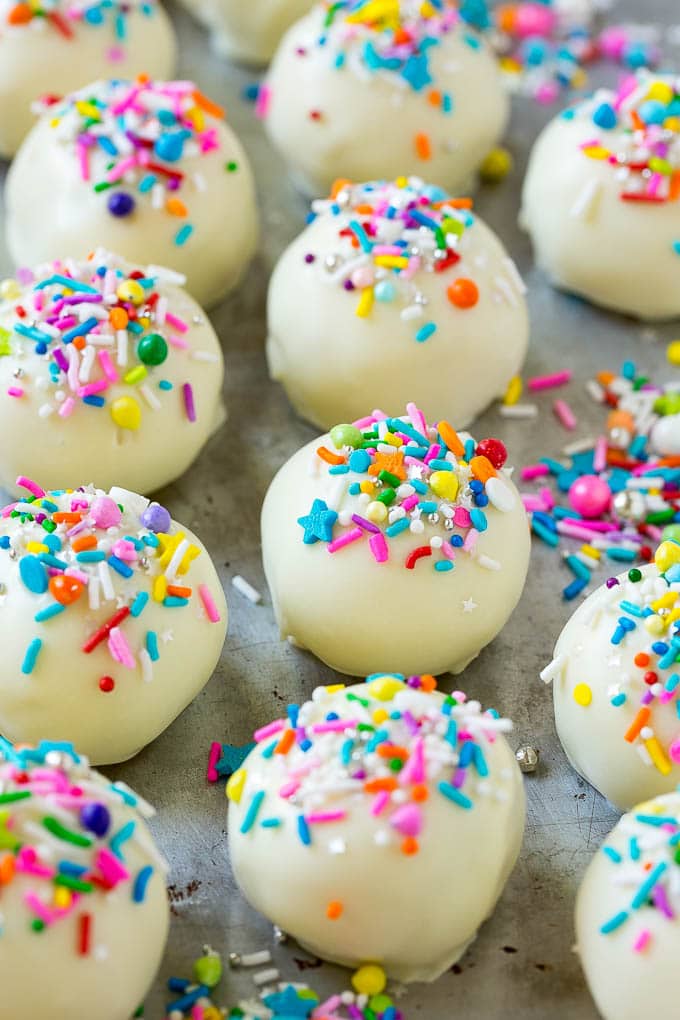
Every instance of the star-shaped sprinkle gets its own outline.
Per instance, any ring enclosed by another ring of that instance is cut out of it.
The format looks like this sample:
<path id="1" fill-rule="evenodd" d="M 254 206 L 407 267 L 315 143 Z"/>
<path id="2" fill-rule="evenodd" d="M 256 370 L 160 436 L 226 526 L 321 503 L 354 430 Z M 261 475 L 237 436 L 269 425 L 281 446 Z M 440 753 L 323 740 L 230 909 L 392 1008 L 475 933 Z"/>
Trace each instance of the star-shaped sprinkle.
<path id="1" fill-rule="evenodd" d="M 479 605 L 471 598 L 467 599 L 463 600 L 462 606 L 465 613 L 469 613 L 474 611 Z"/>
<path id="2" fill-rule="evenodd" d="M 370 475 L 377 476 L 383 470 L 403 480 L 406 480 L 406 473 L 403 462 L 404 458 L 403 451 L 395 449 L 393 453 L 377 452 L 375 456 L 373 464 L 369 467 L 368 472 Z"/>
<path id="3" fill-rule="evenodd" d="M 290 984 L 285 990 L 268 996 L 263 999 L 266 1006 L 274 1012 L 274 1020 L 298 1020 L 298 1018 L 308 1018 L 319 1001 L 317 997 L 310 997 L 309 992 L 305 993 L 297 990 Z"/>
<path id="4" fill-rule="evenodd" d="M 304 530 L 303 540 L 305 544 L 313 544 L 318 541 L 331 542 L 333 527 L 338 517 L 337 512 L 330 510 L 326 502 L 317 498 L 313 503 L 310 512 L 305 516 L 298 518 L 298 523 Z"/>
<path id="5" fill-rule="evenodd" d="M 222 753 L 215 766 L 217 772 L 220 777 L 227 778 L 239 769 L 250 752 L 257 745 L 253 742 L 241 746 L 228 744 L 222 744 Z"/>

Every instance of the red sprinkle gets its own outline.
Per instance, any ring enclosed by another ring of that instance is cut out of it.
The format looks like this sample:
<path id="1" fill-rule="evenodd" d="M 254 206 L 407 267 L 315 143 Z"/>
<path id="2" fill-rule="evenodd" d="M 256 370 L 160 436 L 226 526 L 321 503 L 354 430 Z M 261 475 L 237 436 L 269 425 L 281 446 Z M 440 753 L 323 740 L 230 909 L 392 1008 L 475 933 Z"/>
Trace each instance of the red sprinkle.
<path id="1" fill-rule="evenodd" d="M 107 638 L 111 630 L 119 625 L 130 613 L 130 609 L 127 605 L 119 610 L 106 622 L 86 640 L 82 647 L 82 652 L 89 653 Z"/>
<path id="2" fill-rule="evenodd" d="M 411 551 L 406 558 L 405 565 L 407 569 L 414 569 L 416 563 L 419 559 L 433 555 L 432 554 L 432 549 L 428 544 L 417 548 Z"/>

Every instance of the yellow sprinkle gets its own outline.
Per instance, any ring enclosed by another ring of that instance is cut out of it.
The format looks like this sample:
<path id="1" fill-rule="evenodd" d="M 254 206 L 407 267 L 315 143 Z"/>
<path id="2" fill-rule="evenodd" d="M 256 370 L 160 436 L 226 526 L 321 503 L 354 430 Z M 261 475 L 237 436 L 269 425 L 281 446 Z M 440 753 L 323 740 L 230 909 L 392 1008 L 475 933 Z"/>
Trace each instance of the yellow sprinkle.
<path id="1" fill-rule="evenodd" d="M 374 292 L 372 287 L 363 288 L 356 310 L 356 315 L 359 317 L 367 317 L 371 311 L 374 301 Z"/>
<path id="2" fill-rule="evenodd" d="M 26 544 L 27 550 L 32 553 L 36 554 L 45 553 L 49 553 L 49 547 L 43 543 L 40 543 L 35 541 L 31 541 Z"/>
<path id="3" fill-rule="evenodd" d="M 397 448 L 403 446 L 403 441 L 401 437 L 397 436 L 390 432 L 387 432 L 381 441 L 386 444 L 391 445 Z"/>
<path id="4" fill-rule="evenodd" d="M 523 65 L 516 59 L 509 57 L 502 57 L 499 62 L 501 70 L 507 73 L 518 73 L 522 71 Z"/>
<path id="5" fill-rule="evenodd" d="M 584 683 L 578 683 L 574 689 L 573 693 L 573 697 L 577 704 L 581 705 L 582 707 L 586 707 L 592 702 L 592 691 L 588 684 Z"/>
<path id="6" fill-rule="evenodd" d="M 645 746 L 655 767 L 663 775 L 668 775 L 671 771 L 671 764 L 656 737 L 651 737 L 644 741 Z"/>
<path id="7" fill-rule="evenodd" d="M 678 619 L 680 619 L 680 607 L 675 607 L 664 619 L 666 626 L 670 626 Z"/>
<path id="8" fill-rule="evenodd" d="M 666 352 L 667 360 L 674 365 L 680 365 L 680 340 L 675 340 L 668 345 Z"/>
<path id="9" fill-rule="evenodd" d="M 345 689 L 346 684 L 337 684 L 329 685 L 325 688 L 328 694 L 332 694 L 337 693 Z"/>
<path id="10" fill-rule="evenodd" d="M 665 541 L 660 544 L 655 553 L 654 557 L 654 561 L 660 573 L 665 573 L 673 565 L 680 562 L 680 545 L 672 541 Z"/>
<path id="11" fill-rule="evenodd" d="M 375 264 L 387 268 L 407 268 L 409 264 L 409 258 L 401 256 L 382 255 L 384 256 L 376 256 L 374 259 Z"/>
<path id="12" fill-rule="evenodd" d="M 393 677 L 386 676 L 373 679 L 368 685 L 370 695 L 380 701 L 389 701 L 393 699 L 397 693 L 405 687 L 404 682 Z"/>
<path id="13" fill-rule="evenodd" d="M 100 110 L 93 104 L 79 99 L 75 104 L 77 111 L 83 116 L 91 119 L 100 120 Z"/>
<path id="14" fill-rule="evenodd" d="M 227 783 L 226 788 L 226 795 L 228 799 L 235 803 L 239 803 L 241 799 L 243 792 L 247 776 L 247 772 L 243 767 L 232 774 Z"/>
<path id="15" fill-rule="evenodd" d="M 502 402 L 506 405 L 513 405 L 517 403 L 522 393 L 523 387 L 522 380 L 519 375 L 515 375 L 509 382 Z"/>
<path id="16" fill-rule="evenodd" d="M 661 609 L 669 608 L 675 604 L 677 597 L 677 593 L 673 591 L 665 593 L 665 594 L 651 603 L 651 607 L 656 613 Z"/>
<path id="17" fill-rule="evenodd" d="M 402 188 L 402 189 L 406 187 L 408 183 L 408 178 L 400 176 L 395 181 L 397 187 Z"/>
<path id="18" fill-rule="evenodd" d="M 193 106 L 185 115 L 192 123 L 197 133 L 202 133 L 205 129 L 205 117 L 203 111 L 197 106 Z"/>
<path id="19" fill-rule="evenodd" d="M 601 552 L 596 548 L 588 544 L 584 544 L 581 548 L 581 551 L 587 555 L 599 560 L 601 557 Z"/>
<path id="20" fill-rule="evenodd" d="M 22 289 L 16 280 L 8 278 L 4 280 L 0 283 L 0 298 L 10 301 L 18 299 L 22 296 Z"/>
<path id="21" fill-rule="evenodd" d="M 431 490 L 440 498 L 454 501 L 459 489 L 459 484 L 457 476 L 454 471 L 434 471 L 428 480 Z"/>
<path id="22" fill-rule="evenodd" d="M 680 132 L 680 117 L 669 117 L 664 120 L 663 126 L 668 130 L 674 132 Z"/>
<path id="23" fill-rule="evenodd" d="M 647 99 L 656 100 L 667 106 L 674 99 L 674 92 L 670 85 L 660 79 L 651 84 L 647 94 Z"/>
<path id="24" fill-rule="evenodd" d="M 54 893 L 54 906 L 58 909 L 66 909 L 70 907 L 72 899 L 72 895 L 69 889 L 64 887 L 56 887 Z"/>
<path id="25" fill-rule="evenodd" d="M 147 368 L 143 365 L 138 365 L 126 373 L 124 377 L 124 382 L 129 385 L 133 385 L 143 380 L 147 375 Z"/>
<path id="26" fill-rule="evenodd" d="M 594 145 L 583 148 L 582 151 L 585 155 L 593 159 L 600 160 L 607 160 L 611 154 L 610 150 L 598 145 Z"/>
<path id="27" fill-rule="evenodd" d="M 165 575 L 161 574 L 156 577 L 153 584 L 153 597 L 155 601 L 161 603 L 165 599 L 167 592 L 167 579 Z"/>
<path id="28" fill-rule="evenodd" d="M 373 712 L 372 716 L 373 722 L 379 725 L 387 719 L 389 718 L 389 713 L 383 708 L 378 708 Z"/>
<path id="29" fill-rule="evenodd" d="M 372 496 L 375 494 L 375 488 L 373 484 L 370 480 L 363 480 L 360 484 L 360 491 L 369 495 Z"/>

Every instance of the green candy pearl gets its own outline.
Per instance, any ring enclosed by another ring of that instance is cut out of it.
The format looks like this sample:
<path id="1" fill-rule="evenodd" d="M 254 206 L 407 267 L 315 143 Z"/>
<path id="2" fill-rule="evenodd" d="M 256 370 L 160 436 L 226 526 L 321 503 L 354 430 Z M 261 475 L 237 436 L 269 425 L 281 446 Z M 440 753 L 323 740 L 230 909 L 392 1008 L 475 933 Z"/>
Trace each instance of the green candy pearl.
<path id="1" fill-rule="evenodd" d="M 216 953 L 208 953 L 208 954 L 196 960 L 193 968 L 196 981 L 210 988 L 216 987 L 222 976 L 222 964 L 220 956 Z"/>
<path id="2" fill-rule="evenodd" d="M 142 338 L 139 343 L 137 352 L 140 360 L 146 365 L 159 366 L 166 360 L 168 353 L 168 346 L 164 338 L 158 334 L 152 333 Z"/>
<path id="3" fill-rule="evenodd" d="M 348 424 L 340 424 L 333 427 L 330 431 L 330 437 L 337 450 L 344 446 L 348 446 L 355 449 L 359 447 L 363 441 L 362 433 L 355 426 Z"/>
<path id="4" fill-rule="evenodd" d="M 654 402 L 654 410 L 661 415 L 675 414 L 680 412 L 680 393 L 666 393 Z"/>
<path id="5" fill-rule="evenodd" d="M 680 524 L 670 524 L 663 529 L 662 536 L 663 541 L 669 540 L 680 544 Z"/>

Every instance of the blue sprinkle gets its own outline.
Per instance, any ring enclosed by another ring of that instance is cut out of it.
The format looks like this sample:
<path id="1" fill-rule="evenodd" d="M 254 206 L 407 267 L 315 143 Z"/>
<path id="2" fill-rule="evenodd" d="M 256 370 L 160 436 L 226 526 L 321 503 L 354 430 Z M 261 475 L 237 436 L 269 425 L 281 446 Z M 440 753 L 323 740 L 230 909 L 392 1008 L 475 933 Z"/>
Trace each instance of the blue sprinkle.
<path id="1" fill-rule="evenodd" d="M 454 564 L 452 561 L 443 559 L 441 560 L 437 560 L 434 565 L 434 569 L 439 572 L 448 572 L 454 569 Z"/>
<path id="2" fill-rule="evenodd" d="M 131 820 L 117 831 L 109 841 L 109 845 L 111 850 L 119 859 L 124 860 L 124 856 L 121 850 L 121 846 L 130 840 L 134 834 L 136 827 L 136 822 Z"/>
<path id="3" fill-rule="evenodd" d="M 135 618 L 139 617 L 149 601 L 149 595 L 145 592 L 139 592 L 135 597 L 130 608 L 130 615 Z"/>
<path id="4" fill-rule="evenodd" d="M 299 838 L 303 844 L 308 846 L 312 843 L 309 827 L 306 820 L 303 815 L 299 815 L 297 819 L 297 827 Z"/>
<path id="5" fill-rule="evenodd" d="M 28 590 L 35 594 L 44 594 L 47 590 L 49 581 L 47 572 L 41 560 L 36 555 L 24 555 L 19 562 L 19 570 L 21 579 Z"/>
<path id="6" fill-rule="evenodd" d="M 247 834 L 253 826 L 255 822 L 265 796 L 265 791 L 258 791 L 253 796 L 250 803 L 240 828 L 241 834 Z"/>
<path id="7" fill-rule="evenodd" d="M 415 334 L 415 340 L 420 343 L 424 342 L 430 338 L 436 331 L 437 327 L 435 323 L 429 322 L 421 327 Z"/>
<path id="8" fill-rule="evenodd" d="M 79 563 L 96 563 L 106 559 L 106 555 L 103 551 L 97 550 L 87 550 L 77 553 L 76 558 Z"/>
<path id="9" fill-rule="evenodd" d="M 451 784 L 442 780 L 438 785 L 438 790 L 448 799 L 459 806 L 465 809 L 471 809 L 473 805 L 472 801 L 455 787 Z"/>
<path id="10" fill-rule="evenodd" d="M 194 228 L 191 224 L 186 224 L 180 228 L 180 229 L 175 236 L 174 243 L 178 246 L 183 246 L 188 240 L 193 232 Z"/>
<path id="11" fill-rule="evenodd" d="M 110 555 L 108 561 L 109 566 L 111 567 L 124 578 L 128 578 L 132 576 L 134 572 L 132 568 L 125 562 L 114 555 Z"/>
<path id="12" fill-rule="evenodd" d="M 154 662 L 159 660 L 158 640 L 156 632 L 152 631 L 148 631 L 146 635 L 146 649 L 149 655 L 150 659 Z"/>
<path id="13" fill-rule="evenodd" d="M 177 608 L 186 606 L 189 602 L 188 598 L 173 596 L 166 596 L 163 601 L 164 608 Z"/>
<path id="14" fill-rule="evenodd" d="M 65 611 L 66 606 L 56 602 L 54 602 L 36 613 L 34 617 L 35 622 L 40 623 L 44 622 Z"/>
<path id="15" fill-rule="evenodd" d="M 622 863 L 623 859 L 620 853 L 610 846 L 605 845 L 602 849 L 603 853 L 614 863 Z"/>
<path id="16" fill-rule="evenodd" d="M 628 918 L 628 911 L 621 911 L 615 915 L 608 921 L 603 924 L 600 928 L 600 932 L 603 934 L 609 934 L 621 926 Z"/>
<path id="17" fill-rule="evenodd" d="M 42 642 L 39 638 L 35 638 L 30 643 L 26 651 L 22 665 L 21 670 L 24 675 L 30 675 L 35 667 L 42 646 Z"/>
<path id="18" fill-rule="evenodd" d="M 643 906 L 647 901 L 654 887 L 668 867 L 667 862 L 661 861 L 649 874 L 638 890 L 631 902 L 631 908 L 636 910 Z"/>
<path id="19" fill-rule="evenodd" d="M 153 869 L 149 864 L 139 871 L 135 879 L 133 887 L 133 902 L 140 903 L 144 901 L 146 894 L 146 890 L 153 873 Z"/>

